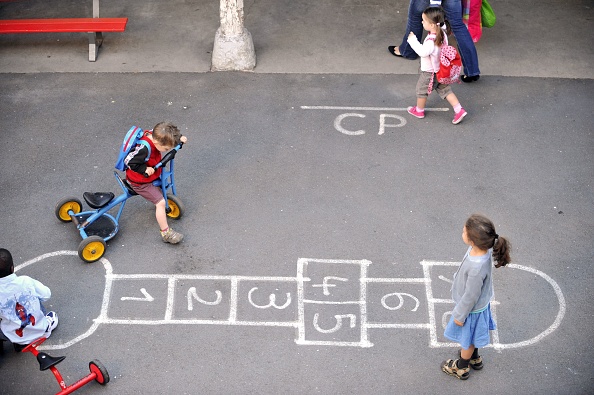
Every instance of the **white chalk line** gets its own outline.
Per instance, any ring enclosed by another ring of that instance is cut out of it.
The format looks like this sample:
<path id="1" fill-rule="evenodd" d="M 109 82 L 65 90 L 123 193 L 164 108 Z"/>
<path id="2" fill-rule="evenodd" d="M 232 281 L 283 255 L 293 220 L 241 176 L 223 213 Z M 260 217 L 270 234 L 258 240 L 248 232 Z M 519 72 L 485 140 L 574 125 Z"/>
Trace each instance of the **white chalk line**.
<path id="1" fill-rule="evenodd" d="M 361 280 L 367 283 L 418 283 L 423 284 L 431 281 L 429 280 L 431 279 L 419 278 L 366 278 Z"/>
<path id="2" fill-rule="evenodd" d="M 250 281 L 265 281 L 288 282 L 293 282 L 297 281 L 297 277 L 266 277 L 234 275 L 195 275 L 173 274 L 168 275 L 166 274 L 113 274 L 109 277 L 114 280 L 145 279 L 166 279 L 185 280 L 227 280 Z M 310 281 L 310 278 L 304 278 L 303 281 Z"/>
<path id="3" fill-rule="evenodd" d="M 105 319 L 97 319 L 98 322 L 104 324 L 129 325 L 198 325 L 214 325 L 237 326 L 257 326 L 280 327 L 297 327 L 299 323 L 296 321 L 261 321 L 223 320 L 182 319 L 170 319 L 156 320 L 134 319 L 126 319 L 109 318 Z"/>
<path id="4" fill-rule="evenodd" d="M 370 348 L 374 344 L 368 341 L 354 342 L 348 342 L 322 341 L 318 341 L 304 340 L 298 339 L 294 342 L 299 345 L 309 345 L 328 346 L 349 347 L 353 347 Z"/>
<path id="5" fill-rule="evenodd" d="M 77 255 L 77 251 L 68 251 L 65 250 L 61 251 L 57 251 L 49 253 L 44 254 L 23 263 L 15 267 L 15 272 L 24 268 L 30 265 L 38 262 L 44 259 L 51 257 L 63 255 Z"/>
<path id="6" fill-rule="evenodd" d="M 171 319 L 173 315 L 173 310 L 175 295 L 175 289 L 176 279 L 174 278 L 169 278 L 168 280 L 167 299 L 167 303 L 165 316 L 165 320 Z"/>
<path id="7" fill-rule="evenodd" d="M 297 321 L 299 324 L 297 328 L 297 339 L 295 340 L 297 344 L 302 344 L 305 340 L 305 326 L 304 299 L 304 288 L 303 286 L 304 282 L 299 280 L 305 279 L 304 275 L 305 267 L 308 264 L 307 259 L 299 258 L 297 266 L 297 307 L 298 317 Z"/>
<path id="8" fill-rule="evenodd" d="M 404 107 L 403 108 L 393 107 L 359 107 L 337 106 L 300 106 L 301 109 L 308 110 L 334 110 L 357 111 L 401 111 L 406 112 L 408 108 Z M 424 111 L 449 111 L 449 108 L 432 108 L 426 107 Z"/>
<path id="9" fill-rule="evenodd" d="M 100 320 L 102 316 L 105 316 L 111 290 L 111 282 L 106 281 L 105 289 L 99 317 L 93 321 L 93 323 L 87 331 L 71 340 L 67 342 L 53 345 L 45 344 L 38 347 L 38 350 L 54 350 L 63 349 L 75 344 L 88 337 L 95 332 L 101 321 Z M 46 258 L 63 255 L 72 256 L 76 256 L 79 254 L 75 251 L 57 251 L 50 253 L 44 254 L 15 267 L 15 272 L 39 261 Z M 102 258 L 98 261 L 102 263 L 106 272 L 106 278 L 113 271 L 110 263 L 106 258 Z"/>
<path id="10" fill-rule="evenodd" d="M 563 294 L 558 284 L 549 276 L 543 272 L 534 268 L 517 264 L 509 264 L 505 267 L 526 271 L 538 275 L 547 281 L 552 287 L 557 297 L 559 304 L 559 311 L 553 323 L 549 327 L 539 334 L 530 339 L 524 341 L 504 344 L 500 343 L 498 329 L 493 331 L 493 342 L 488 346 L 499 350 L 516 348 L 528 346 L 538 342 L 558 328 L 566 312 L 566 302 Z M 453 300 L 437 299 L 433 299 L 431 287 L 427 285 L 426 289 L 428 304 L 430 312 L 431 332 L 436 328 L 435 319 L 434 302 L 443 303 L 453 303 Z M 458 266 L 460 262 L 444 262 L 423 260 L 421 264 L 425 273 L 425 277 L 430 278 L 430 266 Z M 457 343 L 438 343 L 436 334 L 431 333 L 431 347 L 442 347 L 457 346 Z M 495 321 L 496 319 L 496 306 L 501 302 L 493 301 L 492 314 Z"/>
<path id="11" fill-rule="evenodd" d="M 370 347 L 371 345 L 368 339 L 367 302 L 367 284 L 365 280 L 367 277 L 367 271 L 370 261 L 364 261 L 367 263 L 361 265 L 360 280 L 360 298 L 361 302 L 360 309 L 360 319 L 361 323 L 360 328 L 360 333 L 361 344 L 365 347 Z"/>
<path id="12" fill-rule="evenodd" d="M 127 300 L 132 301 L 146 301 L 150 302 L 154 301 L 154 298 L 147 292 L 145 288 L 140 288 L 141 293 L 145 296 L 141 297 L 121 297 L 120 300 L 125 301 Z"/>
<path id="13" fill-rule="evenodd" d="M 435 304 L 454 304 L 453 299 L 447 299 L 433 298 L 430 275 L 430 268 L 434 266 L 459 266 L 460 262 L 445 262 L 424 260 L 420 263 L 422 264 L 425 277 L 429 280 L 426 287 L 426 293 L 428 304 L 430 323 L 430 347 L 434 348 L 453 347 L 458 347 L 459 345 L 453 342 L 439 342 L 437 338 L 437 323 L 435 319 Z M 499 343 L 498 329 L 492 332 L 493 343 L 485 347 L 494 347 L 494 344 Z M 451 283 L 448 279 L 441 275 L 437 277 L 443 281 Z M 495 314 L 492 318 L 496 319 Z M 492 309 L 493 314 L 494 309 Z"/>
<path id="14" fill-rule="evenodd" d="M 360 300 L 358 301 L 327 301 L 311 300 L 305 299 L 304 298 L 303 303 L 313 304 L 317 304 L 338 305 L 359 305 L 365 303 L 365 302 Z"/>
<path id="15" fill-rule="evenodd" d="M 454 303 L 450 300 L 433 298 L 431 286 L 430 266 L 457 266 L 460 262 L 421 261 L 425 279 L 370 279 L 366 278 L 367 268 L 372 262 L 365 260 L 335 260 L 298 258 L 297 277 L 264 277 L 189 275 L 114 275 L 111 264 L 107 259 L 102 258 L 98 261 L 104 265 L 106 283 L 99 317 L 93 320 L 93 324 L 86 332 L 65 343 L 53 345 L 43 345 L 38 348 L 44 350 L 61 349 L 66 348 L 86 338 L 95 332 L 99 324 L 104 323 L 134 325 L 191 324 L 218 325 L 265 326 L 297 327 L 298 333 L 297 344 L 327 345 L 369 347 L 373 345 L 367 340 L 367 329 L 388 328 L 430 329 L 430 347 L 456 347 L 455 343 L 438 342 L 437 339 L 434 304 L 439 303 Z M 311 341 L 305 340 L 304 304 L 312 302 L 304 298 L 303 283 L 312 279 L 303 276 L 306 267 L 309 262 L 359 264 L 361 269 L 360 280 L 360 300 L 354 304 L 360 304 L 361 324 L 361 342 Z M 424 283 L 428 302 L 429 324 L 388 324 L 367 322 L 366 287 L 367 282 L 397 282 Z M 238 285 L 239 281 L 285 281 L 297 283 L 298 303 L 298 320 L 285 322 L 249 321 L 237 321 L 237 301 Z M 113 319 L 106 317 L 112 289 L 113 280 L 130 279 L 168 279 L 168 300 L 165 318 L 161 320 L 147 320 Z M 224 280 L 231 280 L 230 314 L 228 320 L 222 320 L 172 319 L 174 286 L 177 279 Z M 538 335 L 528 340 L 514 343 L 504 344 L 499 343 L 498 331 L 494 331 L 493 342 L 490 346 L 498 350 L 523 347 L 534 344 L 554 331 L 558 328 L 566 312 L 566 304 L 564 296 L 558 284 L 549 276 L 534 268 L 510 263 L 507 267 L 531 272 L 545 279 L 553 288 L 559 301 L 559 311 L 552 325 Z M 64 255 L 74 256 L 78 253 L 74 251 L 58 251 L 42 255 L 15 267 L 15 272 L 48 257 Z"/>
<path id="16" fill-rule="evenodd" d="M 368 323 L 365 327 L 372 329 L 431 329 L 429 323 L 409 324 L 398 324 L 376 323 Z"/>
<path id="17" fill-rule="evenodd" d="M 546 280 L 553 288 L 558 299 L 559 305 L 559 311 L 553 323 L 547 329 L 531 339 L 525 341 L 502 345 L 500 344 L 493 344 L 494 348 L 499 349 L 506 349 L 522 347 L 534 344 L 554 331 L 558 328 L 566 312 L 566 304 L 564 296 L 558 284 L 549 276 L 543 272 L 533 268 L 516 264 L 508 264 L 506 267 L 524 270 L 538 275 Z"/>

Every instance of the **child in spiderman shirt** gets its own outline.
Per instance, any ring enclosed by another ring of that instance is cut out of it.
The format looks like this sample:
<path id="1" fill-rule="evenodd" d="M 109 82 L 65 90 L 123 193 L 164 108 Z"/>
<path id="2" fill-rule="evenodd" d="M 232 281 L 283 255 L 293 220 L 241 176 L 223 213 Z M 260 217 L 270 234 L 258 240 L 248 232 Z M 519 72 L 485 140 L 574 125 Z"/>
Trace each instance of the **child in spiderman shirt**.
<path id="1" fill-rule="evenodd" d="M 10 252 L 4 248 L 0 248 L 0 340 L 9 341 L 14 344 L 15 351 L 19 351 L 27 345 L 41 337 L 49 337 L 58 324 L 58 316 L 53 310 L 46 314 L 42 302 L 46 301 L 52 296 L 49 288 L 38 281 L 28 276 L 17 276 L 14 272 L 13 258 Z"/>

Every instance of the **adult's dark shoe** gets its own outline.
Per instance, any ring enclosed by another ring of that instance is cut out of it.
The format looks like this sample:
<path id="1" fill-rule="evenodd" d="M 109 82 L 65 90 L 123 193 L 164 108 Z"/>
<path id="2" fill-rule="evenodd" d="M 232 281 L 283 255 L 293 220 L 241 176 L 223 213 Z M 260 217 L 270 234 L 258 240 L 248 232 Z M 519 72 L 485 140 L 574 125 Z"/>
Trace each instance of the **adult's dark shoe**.
<path id="1" fill-rule="evenodd" d="M 396 52 L 396 48 L 398 48 L 395 46 L 389 46 L 388 49 L 391 54 L 398 57 L 402 57 L 402 55 L 401 54 Z"/>
<path id="2" fill-rule="evenodd" d="M 480 79 L 480 75 L 470 76 L 462 75 L 461 78 L 462 82 L 469 83 L 477 81 Z"/>

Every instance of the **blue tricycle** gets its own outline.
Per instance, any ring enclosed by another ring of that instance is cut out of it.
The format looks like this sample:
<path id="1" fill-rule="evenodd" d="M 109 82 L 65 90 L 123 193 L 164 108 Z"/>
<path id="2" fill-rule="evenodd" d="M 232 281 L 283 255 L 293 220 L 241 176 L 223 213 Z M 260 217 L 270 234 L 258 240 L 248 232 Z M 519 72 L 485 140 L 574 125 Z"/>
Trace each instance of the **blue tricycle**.
<path id="1" fill-rule="evenodd" d="M 122 194 L 116 197 L 113 192 L 84 192 L 83 197 L 85 201 L 92 210 L 82 211 L 82 204 L 80 200 L 74 197 L 67 197 L 58 202 L 55 208 L 55 215 L 61 222 L 74 222 L 82 238 L 78 248 L 78 255 L 84 262 L 91 263 L 97 261 L 104 255 L 107 241 L 113 238 L 119 230 L 119 220 L 127 200 L 131 197 L 137 195 L 128 182 L 119 175 L 117 171 L 114 172 L 115 177 L 122 190 Z M 156 186 L 160 186 L 165 199 L 167 216 L 173 219 L 180 219 L 184 212 L 184 206 L 182 202 L 177 196 L 174 178 L 174 159 L 176 154 L 182 147 L 184 143 L 180 143 L 165 155 L 162 159 L 154 168 L 162 168 L 161 177 L 153 182 Z M 120 206 L 115 217 L 107 212 L 119 205 Z"/>

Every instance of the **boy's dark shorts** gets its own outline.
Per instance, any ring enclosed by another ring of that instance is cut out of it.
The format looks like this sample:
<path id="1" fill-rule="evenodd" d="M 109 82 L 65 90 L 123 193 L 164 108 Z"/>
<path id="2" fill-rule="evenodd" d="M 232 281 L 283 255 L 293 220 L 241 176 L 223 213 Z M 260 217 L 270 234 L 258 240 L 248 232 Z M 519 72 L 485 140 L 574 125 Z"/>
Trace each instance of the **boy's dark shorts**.
<path id="1" fill-rule="evenodd" d="M 151 183 L 137 184 L 129 181 L 129 183 L 132 187 L 133 190 L 146 199 L 152 203 L 156 205 L 162 200 L 164 200 L 163 194 L 161 188 L 156 186 Z"/>

